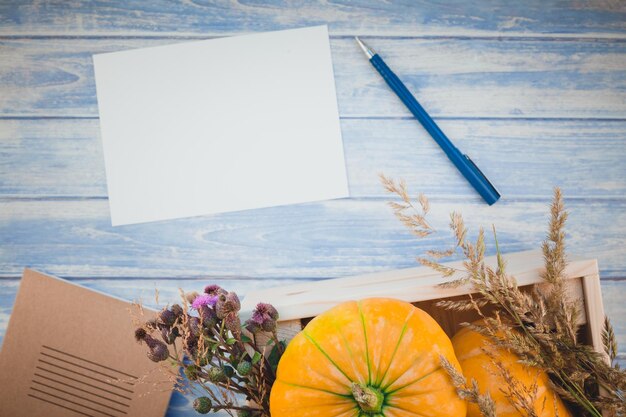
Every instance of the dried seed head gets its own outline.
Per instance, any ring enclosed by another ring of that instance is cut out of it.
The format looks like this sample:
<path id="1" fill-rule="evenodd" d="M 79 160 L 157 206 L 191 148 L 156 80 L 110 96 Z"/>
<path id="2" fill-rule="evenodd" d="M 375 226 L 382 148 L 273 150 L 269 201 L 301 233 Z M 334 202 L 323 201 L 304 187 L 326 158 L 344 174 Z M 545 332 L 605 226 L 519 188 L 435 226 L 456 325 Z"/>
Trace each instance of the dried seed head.
<path id="1" fill-rule="evenodd" d="M 220 294 L 227 294 L 227 291 L 223 289 L 218 285 L 209 285 L 205 287 L 204 292 L 205 294 L 212 295 L 216 296 Z"/>
<path id="2" fill-rule="evenodd" d="M 135 339 L 139 342 L 143 341 L 147 334 L 146 330 L 143 328 L 137 328 L 135 331 Z"/>
<path id="3" fill-rule="evenodd" d="M 182 307 L 178 304 L 173 304 L 170 309 L 173 314 L 178 318 L 180 318 L 184 313 L 184 311 Z"/>
<path id="4" fill-rule="evenodd" d="M 158 322 L 163 325 L 168 327 L 173 325 L 177 318 L 175 314 L 171 311 L 167 309 L 163 309 L 159 314 L 158 318 Z"/>
<path id="5" fill-rule="evenodd" d="M 237 372 L 242 376 L 246 376 L 251 372 L 252 368 L 252 366 L 251 362 L 247 361 L 242 361 L 238 364 L 237 368 Z"/>
<path id="6" fill-rule="evenodd" d="M 194 400 L 193 406 L 194 410 L 200 414 L 206 414 L 210 412 L 212 407 L 212 403 L 210 399 L 207 397 L 199 397 Z"/>
<path id="7" fill-rule="evenodd" d="M 225 374 L 223 369 L 219 367 L 213 367 L 208 370 L 208 379 L 212 382 L 216 383 L 220 382 L 224 382 L 227 380 L 227 376 Z"/>
<path id="8" fill-rule="evenodd" d="M 225 328 L 229 330 L 232 334 L 235 339 L 240 340 L 241 336 L 241 322 L 239 316 L 235 313 L 229 313 L 224 319 Z"/>
<path id="9" fill-rule="evenodd" d="M 218 321 L 217 316 L 214 309 L 207 306 L 201 306 L 198 310 L 198 312 L 202 322 L 202 325 L 206 328 L 211 328 L 216 325 Z"/>
<path id="10" fill-rule="evenodd" d="M 189 317 L 188 321 L 187 322 L 187 328 L 189 333 L 194 336 L 197 337 L 201 334 L 201 329 L 200 322 L 199 318 L 195 317 Z"/>
<path id="11" fill-rule="evenodd" d="M 169 355 L 169 351 L 166 345 L 161 341 L 154 339 L 149 335 L 145 335 L 144 340 L 150 349 L 147 355 L 149 359 L 155 362 L 160 362 L 168 359 Z"/>
<path id="12" fill-rule="evenodd" d="M 230 292 L 226 294 L 219 294 L 215 307 L 218 318 L 223 319 L 230 313 L 237 313 L 240 309 L 240 302 L 237 294 L 233 292 Z"/>

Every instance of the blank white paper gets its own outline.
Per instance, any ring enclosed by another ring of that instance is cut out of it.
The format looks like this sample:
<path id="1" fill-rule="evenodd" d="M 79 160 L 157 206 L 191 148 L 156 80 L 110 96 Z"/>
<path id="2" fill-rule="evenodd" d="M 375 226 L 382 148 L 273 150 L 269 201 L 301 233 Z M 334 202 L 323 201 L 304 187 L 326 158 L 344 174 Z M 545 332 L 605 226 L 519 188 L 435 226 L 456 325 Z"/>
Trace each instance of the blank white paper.
<path id="1" fill-rule="evenodd" d="M 111 217 L 113 225 L 120 225 L 347 197 L 348 187 L 327 26 L 313 27 L 93 55 Z"/>

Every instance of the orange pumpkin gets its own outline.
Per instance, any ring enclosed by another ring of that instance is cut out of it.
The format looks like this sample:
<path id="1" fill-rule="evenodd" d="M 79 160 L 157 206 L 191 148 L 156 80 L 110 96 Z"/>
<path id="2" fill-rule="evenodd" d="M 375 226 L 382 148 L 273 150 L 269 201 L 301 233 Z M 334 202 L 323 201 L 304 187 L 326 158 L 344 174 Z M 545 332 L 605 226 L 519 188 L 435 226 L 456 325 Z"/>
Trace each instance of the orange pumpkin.
<path id="1" fill-rule="evenodd" d="M 277 378 L 270 395 L 270 409 L 272 417 L 347 417 L 368 416 L 407 417 L 416 415 L 434 417 L 465 417 L 467 404 L 458 397 L 449 377 L 440 365 L 440 354 L 459 368 L 450 340 L 433 318 L 423 311 L 408 303 L 391 299 L 373 298 L 355 302 L 343 303 L 316 317 L 289 344 L 278 365 Z"/>
<path id="2" fill-rule="evenodd" d="M 533 406 L 536 413 L 539 417 L 570 417 L 570 414 L 559 397 L 549 385 L 549 378 L 547 374 L 539 369 L 521 364 L 517 355 L 504 348 L 495 346 L 486 336 L 468 328 L 462 328 L 452 339 L 453 346 L 464 375 L 468 380 L 476 379 L 481 393 L 489 392 L 496 405 L 496 413 L 498 417 L 514 417 L 527 416 L 516 410 L 502 390 L 507 386 L 504 378 L 493 363 L 492 357 L 498 360 L 513 378 L 529 390 L 536 381 L 537 386 L 536 397 Z M 469 404 L 467 417 L 483 417 L 475 404 Z"/>

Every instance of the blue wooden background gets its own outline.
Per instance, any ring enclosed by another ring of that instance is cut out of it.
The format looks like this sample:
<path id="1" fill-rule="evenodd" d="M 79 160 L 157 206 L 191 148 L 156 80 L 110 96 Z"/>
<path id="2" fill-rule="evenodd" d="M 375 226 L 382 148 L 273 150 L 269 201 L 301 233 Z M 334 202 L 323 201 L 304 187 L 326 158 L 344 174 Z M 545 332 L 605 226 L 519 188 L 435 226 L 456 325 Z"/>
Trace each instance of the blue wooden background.
<path id="1" fill-rule="evenodd" d="M 121 297 L 152 302 L 155 287 L 160 290 L 162 303 L 177 299 L 177 288 L 194 289 L 212 281 L 245 294 L 249 289 L 416 265 L 414 256 L 429 248 L 442 248 L 450 241 L 446 228 L 448 212 L 462 210 L 471 228 L 496 224 L 504 252 L 537 248 L 543 238 L 552 186 L 562 186 L 571 215 L 568 227 L 570 252 L 600 259 L 605 308 L 613 319 L 621 346 L 621 361 L 626 359 L 626 4 L 621 0 L 574 1 L 347 1 L 170 1 L 166 0 L 84 1 L 5 1 L 0 1 L 0 338 L 6 329 L 22 269 L 27 265 Z M 329 24 L 351 198 L 346 199 L 115 228 L 110 227 L 91 54 L 103 52 L 318 24 Z M 504 194 L 502 200 L 492 208 L 482 202 L 365 60 L 351 38 L 359 34 L 387 60 L 461 149 L 470 154 Z M 415 239 L 395 220 L 384 202 L 388 199 L 377 180 L 377 172 L 406 179 L 412 190 L 425 192 L 432 201 L 432 223 L 443 232 L 422 242 Z M 187 398 L 175 394 L 168 415 L 193 415 Z"/>

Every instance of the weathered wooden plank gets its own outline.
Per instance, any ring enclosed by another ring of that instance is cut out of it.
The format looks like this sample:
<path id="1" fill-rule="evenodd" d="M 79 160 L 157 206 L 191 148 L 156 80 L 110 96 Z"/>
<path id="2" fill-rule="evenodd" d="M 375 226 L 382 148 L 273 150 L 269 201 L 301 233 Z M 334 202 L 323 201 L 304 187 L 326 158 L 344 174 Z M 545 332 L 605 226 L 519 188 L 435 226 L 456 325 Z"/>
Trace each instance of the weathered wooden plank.
<path id="1" fill-rule="evenodd" d="M 626 194 L 626 122 L 583 121 L 467 120 L 442 120 L 441 125 L 459 147 L 471 155 L 504 195 L 510 198 L 549 197 L 554 185 L 560 185 L 570 198 L 614 197 L 621 198 Z M 20 119 L 15 120 L 0 120 L 0 196 L 52 196 L 105 197 L 107 193 L 97 119 Z M 342 126 L 345 154 L 352 197 L 368 197 L 385 195 L 376 175 L 379 171 L 405 180 L 429 195 L 447 195 L 459 198 L 475 197 L 475 192 L 416 121 L 399 119 L 342 119 Z"/>
<path id="2" fill-rule="evenodd" d="M 524 40 L 452 39 L 377 39 L 370 40 L 434 117 L 456 117 L 623 118 L 626 111 L 626 42 L 570 41 L 541 42 Z M 29 39 L 6 39 L 0 42 L 0 116 L 97 116 L 97 110 L 91 54 L 178 42 L 171 39 L 39 39 L 35 42 Z M 344 117 L 406 117 L 409 113 L 369 64 L 352 39 L 342 38 L 331 41 L 340 113 Z"/>
<path id="3" fill-rule="evenodd" d="M 396 221 L 383 199 L 339 200 L 273 208 L 111 228 L 107 200 L 6 201 L 0 202 L 0 276 L 17 277 L 25 266 L 39 268 L 61 276 L 78 277 L 158 277 L 185 278 L 203 276 L 239 276 L 260 278 L 326 278 L 414 266 L 416 256 L 428 249 L 447 247 L 452 242 L 447 227 L 451 210 L 461 210 L 474 234 L 480 224 L 488 228 L 492 223 L 498 227 L 501 250 L 508 252 L 538 248 L 547 228 L 548 199 L 537 201 L 503 199 L 494 206 L 488 207 L 476 197 L 462 202 L 436 198 L 432 200 L 431 222 L 442 232 L 421 241 L 413 237 Z M 623 255 L 623 237 L 626 232 L 626 200 L 570 200 L 569 247 L 572 252 L 599 259 L 602 277 L 625 277 L 626 261 Z M 490 244 L 487 252 L 494 253 L 494 246 Z"/>
<path id="4" fill-rule="evenodd" d="M 17 120 L 0 120 L 0 189 L 4 195 L 81 196 L 107 196 L 102 146 L 99 137 L 99 125 L 97 119 L 19 119 Z"/>
<path id="5" fill-rule="evenodd" d="M 351 1 L 328 2 L 322 1 L 275 1 L 252 2 L 213 1 L 175 2 L 163 0 L 146 2 L 140 0 L 99 3 L 80 1 L 69 4 L 62 1 L 44 2 L 30 1 L 5 1 L 0 4 L 0 35 L 108 35 L 112 34 L 141 35 L 185 34 L 206 36 L 288 28 L 316 24 L 328 24 L 334 34 L 368 34 L 414 36 L 461 36 L 517 34 L 526 36 L 535 34 L 622 35 L 626 30 L 626 9 L 621 1 L 599 1 L 567 2 L 534 0 L 516 4 L 504 0 L 487 2 L 469 2 L 461 0 L 408 2 L 404 1 L 381 2 L 372 0 L 355 2 Z"/>

